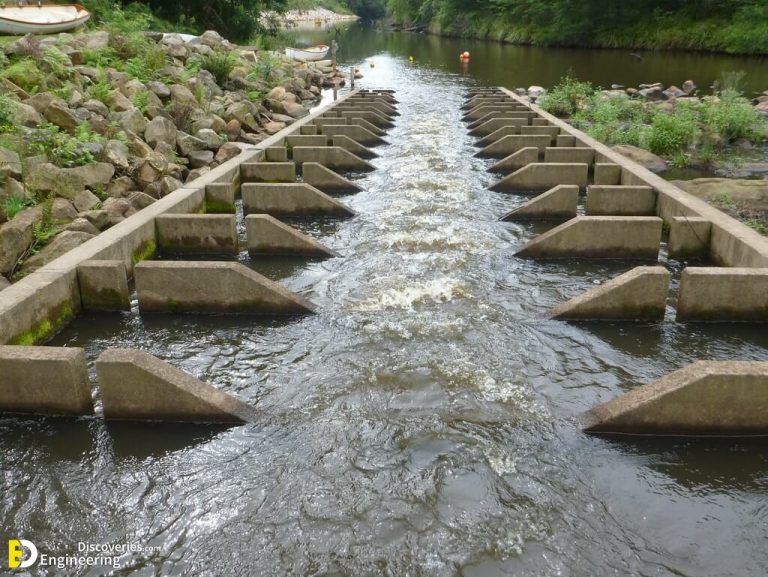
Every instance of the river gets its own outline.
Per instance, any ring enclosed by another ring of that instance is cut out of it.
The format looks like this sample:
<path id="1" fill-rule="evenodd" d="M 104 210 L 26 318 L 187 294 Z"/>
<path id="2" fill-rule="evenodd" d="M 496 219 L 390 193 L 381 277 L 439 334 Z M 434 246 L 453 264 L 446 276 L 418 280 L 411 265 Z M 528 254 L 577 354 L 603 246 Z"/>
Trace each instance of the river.
<path id="1" fill-rule="evenodd" d="M 629 262 L 533 261 L 513 257 L 515 250 L 546 227 L 498 222 L 498 217 L 526 200 L 521 197 L 489 192 L 489 161 L 476 158 L 459 109 L 468 87 L 502 81 L 464 72 L 448 53 L 436 61 L 437 47 L 447 42 L 452 56 L 459 41 L 381 33 L 342 59 L 362 66 L 361 86 L 395 88 L 401 115 L 373 163 L 378 170 L 356 180 L 365 192 L 340 198 L 358 213 L 353 219 L 291 221 L 342 255 L 326 261 L 238 258 L 242 262 L 318 304 L 318 315 L 288 320 L 224 316 L 139 315 L 135 300 L 130 314 L 82 316 L 53 340 L 53 344 L 85 347 L 90 364 L 108 346 L 142 348 L 257 406 L 261 415 L 257 424 L 226 429 L 144 424 L 106 425 L 96 418 L 73 422 L 0 418 L 1 534 L 33 540 L 41 551 L 73 554 L 77 543 L 137 543 L 152 550 L 124 555 L 116 575 L 157 576 L 532 576 L 600 577 L 604 576 L 753 577 L 765 574 L 768 562 L 768 454 L 765 440 L 604 438 L 582 435 L 574 419 L 580 412 L 700 358 L 768 360 L 768 332 L 761 326 L 610 323 L 573 325 L 541 318 L 552 306 L 637 265 Z M 547 83 L 544 73 L 519 76 L 510 63 L 506 85 Z M 103 569 L 50 569 L 45 575 L 102 575 Z M 677 283 L 682 264 L 662 258 Z M 352 36 L 341 40 L 342 50 L 353 50 Z M 531 50 L 492 45 L 487 50 Z M 545 74 L 560 75 L 560 63 Z M 483 66 L 476 55 L 469 67 Z"/>

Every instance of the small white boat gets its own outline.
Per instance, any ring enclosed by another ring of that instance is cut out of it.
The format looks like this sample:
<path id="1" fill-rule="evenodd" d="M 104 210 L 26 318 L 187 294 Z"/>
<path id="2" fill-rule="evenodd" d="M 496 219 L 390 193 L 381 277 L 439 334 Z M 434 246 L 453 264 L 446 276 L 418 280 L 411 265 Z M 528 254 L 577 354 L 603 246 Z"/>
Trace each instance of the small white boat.
<path id="1" fill-rule="evenodd" d="M 39 4 L 41 5 L 0 6 L 0 33 L 18 35 L 30 33 L 37 34 L 46 34 L 60 32 L 72 29 L 82 25 L 91 17 L 91 13 L 79 4 Z"/>
<path id="2" fill-rule="evenodd" d="M 286 56 L 292 59 L 302 61 L 316 61 L 324 59 L 330 49 L 328 45 L 318 45 L 308 48 L 286 48 L 285 51 Z"/>

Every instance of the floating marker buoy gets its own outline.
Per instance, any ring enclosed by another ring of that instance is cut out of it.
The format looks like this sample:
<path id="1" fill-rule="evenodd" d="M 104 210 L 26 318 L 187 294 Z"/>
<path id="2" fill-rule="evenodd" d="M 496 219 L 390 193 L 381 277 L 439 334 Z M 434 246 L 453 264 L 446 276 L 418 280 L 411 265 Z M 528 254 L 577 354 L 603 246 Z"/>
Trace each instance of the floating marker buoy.
<path id="1" fill-rule="evenodd" d="M 371 62 L 370 64 L 370 68 L 375 68 L 375 63 Z"/>
<path id="2" fill-rule="evenodd" d="M 412 62 L 414 61 L 414 57 L 413 56 L 409 56 L 409 61 Z"/>
<path id="3" fill-rule="evenodd" d="M 470 58 L 470 53 L 467 51 L 466 51 L 461 54 L 460 55 L 460 59 L 465 60 L 469 60 Z"/>

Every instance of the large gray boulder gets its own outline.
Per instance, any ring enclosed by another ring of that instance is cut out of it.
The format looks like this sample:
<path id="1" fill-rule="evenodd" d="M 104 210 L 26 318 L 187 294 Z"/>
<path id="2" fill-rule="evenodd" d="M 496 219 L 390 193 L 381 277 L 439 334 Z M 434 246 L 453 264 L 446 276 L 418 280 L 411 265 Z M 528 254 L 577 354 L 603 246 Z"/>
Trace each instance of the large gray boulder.
<path id="1" fill-rule="evenodd" d="M 768 210 L 768 180 L 716 178 L 699 178 L 690 180 L 675 180 L 670 182 L 685 191 L 699 198 L 709 201 L 725 198 L 737 204 L 745 204 L 757 210 Z"/>
<path id="2" fill-rule="evenodd" d="M 0 147 L 0 176 L 7 178 L 12 178 L 19 179 L 22 175 L 22 165 L 19 155 L 14 151 Z"/>
<path id="3" fill-rule="evenodd" d="M 54 99 L 45 110 L 45 118 L 51 123 L 69 132 L 73 132 L 81 122 L 66 105 Z"/>
<path id="4" fill-rule="evenodd" d="M 148 123 L 144 132 L 144 139 L 151 147 L 155 147 L 160 142 L 164 142 L 172 147 L 176 147 L 177 135 L 178 130 L 171 120 L 158 115 Z"/>
<path id="5" fill-rule="evenodd" d="M 7 274 L 11 272 L 19 258 L 29 249 L 33 241 L 33 225 L 42 218 L 42 209 L 38 206 L 20 212 L 9 222 L 0 225 L 0 274 Z"/>
<path id="6" fill-rule="evenodd" d="M 613 150 L 646 168 L 651 171 L 657 173 L 667 170 L 668 166 L 665 160 L 651 152 L 632 145 L 623 144 L 612 146 Z"/>
<path id="7" fill-rule="evenodd" d="M 42 267 L 94 237 L 94 235 L 89 233 L 73 231 L 64 231 L 53 238 L 53 240 L 40 251 L 25 262 L 21 269 L 23 273 L 31 273 Z"/>
<path id="8" fill-rule="evenodd" d="M 98 187 L 105 187 L 111 180 L 115 173 L 115 169 L 112 164 L 103 162 L 98 162 L 78 167 L 66 169 L 61 169 L 72 175 L 73 174 L 82 179 L 84 185 L 91 188 Z"/>

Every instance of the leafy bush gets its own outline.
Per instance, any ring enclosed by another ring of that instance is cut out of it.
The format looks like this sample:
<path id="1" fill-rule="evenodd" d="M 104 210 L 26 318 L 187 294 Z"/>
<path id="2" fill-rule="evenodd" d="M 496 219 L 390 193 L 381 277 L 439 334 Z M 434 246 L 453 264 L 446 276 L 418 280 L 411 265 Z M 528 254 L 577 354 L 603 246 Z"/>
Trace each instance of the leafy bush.
<path id="1" fill-rule="evenodd" d="M 8 220 L 12 219 L 20 212 L 34 203 L 30 200 L 13 196 L 8 196 L 2 203 L 1 207 Z"/>
<path id="2" fill-rule="evenodd" d="M 150 43 L 144 47 L 140 55 L 134 57 L 127 60 L 125 64 L 125 72 L 142 82 L 146 82 L 157 78 L 158 72 L 168 64 L 167 56 L 160 46 L 154 43 Z"/>
<path id="3" fill-rule="evenodd" d="M 25 57 L 13 63 L 0 72 L 1 75 L 9 80 L 29 93 L 34 93 L 45 86 L 45 76 L 39 68 L 35 59 L 31 57 Z"/>
<path id="4" fill-rule="evenodd" d="M 656 154 L 669 155 L 679 155 L 683 149 L 693 143 L 697 132 L 697 116 L 694 107 L 679 105 L 670 113 L 658 111 L 652 116 L 651 129 L 648 140 L 648 148 Z"/>
<path id="5" fill-rule="evenodd" d="M 99 68 L 108 67 L 114 68 L 118 70 L 122 69 L 122 61 L 117 54 L 112 48 L 106 47 L 108 48 L 94 49 L 88 49 L 86 48 L 82 50 L 84 64 L 90 66 Z"/>
<path id="6" fill-rule="evenodd" d="M 11 132 L 15 129 L 14 116 L 10 97 L 4 94 L 0 94 L 0 133 L 6 133 Z"/>
<path id="7" fill-rule="evenodd" d="M 216 80 L 217 84 L 222 85 L 229 77 L 229 75 L 237 64 L 237 58 L 235 54 L 231 52 L 219 51 L 215 51 L 210 54 L 201 56 L 200 59 L 200 67 L 213 75 Z"/>
<path id="8" fill-rule="evenodd" d="M 764 138 L 765 126 L 762 118 L 745 98 L 731 94 L 721 94 L 720 99 L 704 99 L 700 111 L 702 123 L 706 130 L 719 135 L 726 141 L 732 141 L 740 139 L 745 139 L 758 144 Z"/>
<path id="9" fill-rule="evenodd" d="M 106 104 L 108 103 L 115 89 L 112 86 L 112 85 L 108 79 L 106 74 L 102 69 L 98 69 L 92 84 L 88 91 L 91 97 L 92 98 Z"/>
<path id="10" fill-rule="evenodd" d="M 45 154 L 51 162 L 61 167 L 72 167 L 85 165 L 95 162 L 94 154 L 84 145 L 89 143 L 100 142 L 102 138 L 91 131 L 90 127 L 84 123 L 78 127 L 74 136 L 61 131 L 57 126 L 45 122 L 29 134 L 29 149 L 36 154 Z"/>
<path id="11" fill-rule="evenodd" d="M 538 104 L 545 110 L 558 116 L 569 116 L 575 113 L 583 103 L 587 99 L 594 94 L 595 89 L 591 83 L 587 82 L 582 82 L 573 77 L 569 74 L 562 78 L 559 83 L 539 99 Z"/>

